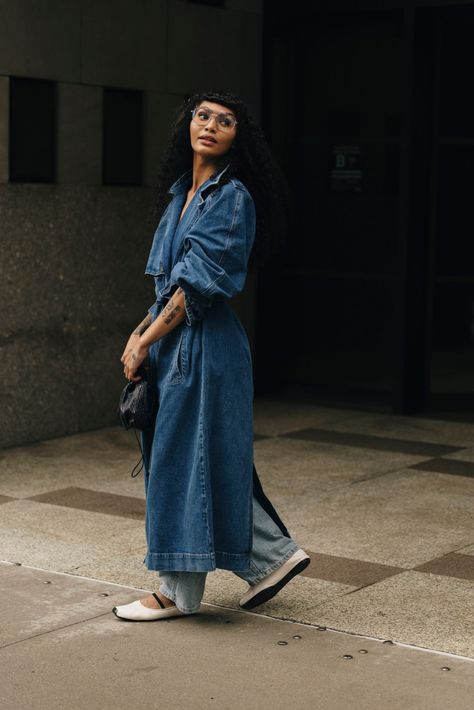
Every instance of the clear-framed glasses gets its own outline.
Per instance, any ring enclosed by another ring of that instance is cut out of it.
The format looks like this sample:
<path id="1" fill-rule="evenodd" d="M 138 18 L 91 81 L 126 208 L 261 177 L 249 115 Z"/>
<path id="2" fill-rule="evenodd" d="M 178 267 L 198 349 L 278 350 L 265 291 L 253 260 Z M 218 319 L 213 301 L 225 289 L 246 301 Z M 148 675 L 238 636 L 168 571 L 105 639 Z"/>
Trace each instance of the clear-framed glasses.
<path id="1" fill-rule="evenodd" d="M 216 116 L 216 125 L 218 129 L 225 132 L 230 131 L 234 128 L 237 123 L 237 121 L 233 115 L 228 113 L 218 113 L 206 108 L 199 107 L 192 110 L 191 112 L 193 121 L 200 126 L 204 126 L 208 124 L 212 117 Z"/>

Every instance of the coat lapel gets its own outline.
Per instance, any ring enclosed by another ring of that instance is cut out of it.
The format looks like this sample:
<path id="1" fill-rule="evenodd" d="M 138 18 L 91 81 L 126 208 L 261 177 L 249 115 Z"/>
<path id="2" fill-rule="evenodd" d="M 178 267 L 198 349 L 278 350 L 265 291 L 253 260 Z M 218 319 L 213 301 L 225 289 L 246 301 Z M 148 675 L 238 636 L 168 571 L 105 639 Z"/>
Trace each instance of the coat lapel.
<path id="1" fill-rule="evenodd" d="M 161 240 L 160 263 L 168 279 L 171 271 L 179 256 L 184 237 L 198 217 L 205 200 L 205 192 L 213 185 L 219 182 L 220 178 L 229 166 L 227 164 L 216 176 L 205 181 L 196 192 L 180 221 L 180 217 L 192 179 L 192 170 L 187 171 L 169 188 L 169 193 L 173 196 L 162 232 L 160 223 L 159 236 L 164 236 Z"/>

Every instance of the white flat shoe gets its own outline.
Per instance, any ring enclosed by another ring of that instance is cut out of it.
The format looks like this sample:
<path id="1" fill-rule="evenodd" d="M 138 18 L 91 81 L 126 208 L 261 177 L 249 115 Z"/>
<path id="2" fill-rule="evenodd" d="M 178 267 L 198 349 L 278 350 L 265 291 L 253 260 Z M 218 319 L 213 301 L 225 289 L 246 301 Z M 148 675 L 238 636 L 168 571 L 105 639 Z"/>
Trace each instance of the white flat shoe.
<path id="1" fill-rule="evenodd" d="M 250 609 L 267 601 L 273 597 L 295 576 L 304 570 L 309 564 L 311 560 L 309 556 L 300 548 L 286 562 L 255 585 L 251 585 L 249 589 L 240 601 L 240 606 L 245 609 Z"/>
<path id="2" fill-rule="evenodd" d="M 155 609 L 146 607 L 138 600 L 128 604 L 119 606 L 115 606 L 112 610 L 117 618 L 132 621 L 151 621 L 178 616 L 188 615 L 179 610 L 176 606 L 166 607 L 156 593 L 153 593 L 153 595 L 160 605 L 161 609 Z"/>

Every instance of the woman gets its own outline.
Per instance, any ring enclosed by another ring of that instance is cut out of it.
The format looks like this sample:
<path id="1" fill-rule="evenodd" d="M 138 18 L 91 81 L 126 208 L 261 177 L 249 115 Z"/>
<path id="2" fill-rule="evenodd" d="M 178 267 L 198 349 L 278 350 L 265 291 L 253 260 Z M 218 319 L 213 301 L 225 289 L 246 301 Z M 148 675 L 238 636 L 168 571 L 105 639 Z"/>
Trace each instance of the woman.
<path id="1" fill-rule="evenodd" d="M 191 97 L 180 111 L 162 164 L 158 188 L 158 211 L 168 202 L 155 233 L 146 272 L 154 277 L 157 299 L 146 318 L 130 336 L 121 359 L 127 380 L 139 380 L 138 369 L 148 356 L 152 380 L 158 388 L 159 409 L 154 428 L 143 435 L 146 506 L 147 569 L 160 571 L 160 590 L 144 598 L 112 609 L 119 619 L 154 620 L 198 612 L 208 572 L 217 568 L 230 570 L 250 584 L 240 604 L 248 610 L 272 598 L 291 578 L 308 566 L 310 559 L 291 537 L 263 491 L 253 464 L 253 387 L 251 355 L 245 330 L 227 301 L 244 288 L 249 260 L 257 232 L 260 252 L 266 238 L 282 233 L 283 184 L 262 134 L 240 99 L 228 93 L 209 92 Z"/>

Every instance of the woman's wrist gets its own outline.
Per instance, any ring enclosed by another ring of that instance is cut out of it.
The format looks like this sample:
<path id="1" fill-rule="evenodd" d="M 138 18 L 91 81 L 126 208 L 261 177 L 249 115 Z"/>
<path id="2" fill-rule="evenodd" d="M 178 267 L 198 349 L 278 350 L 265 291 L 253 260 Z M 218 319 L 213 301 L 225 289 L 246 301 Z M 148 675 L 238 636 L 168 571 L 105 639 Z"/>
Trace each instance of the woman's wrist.
<path id="1" fill-rule="evenodd" d="M 152 318 L 150 312 L 145 318 L 136 328 L 131 334 L 141 336 L 147 329 L 151 323 L 152 322 Z"/>
<path id="2" fill-rule="evenodd" d="M 139 336 L 138 341 L 138 347 L 145 350 L 148 350 L 153 341 L 149 343 L 149 337 L 147 341 L 146 334 L 147 333 L 144 333 Z"/>
<path id="3" fill-rule="evenodd" d="M 182 288 L 178 288 L 165 305 L 159 315 L 147 329 L 140 336 L 138 340 L 138 346 L 148 348 L 155 342 L 175 328 L 185 319 L 185 295 Z"/>

